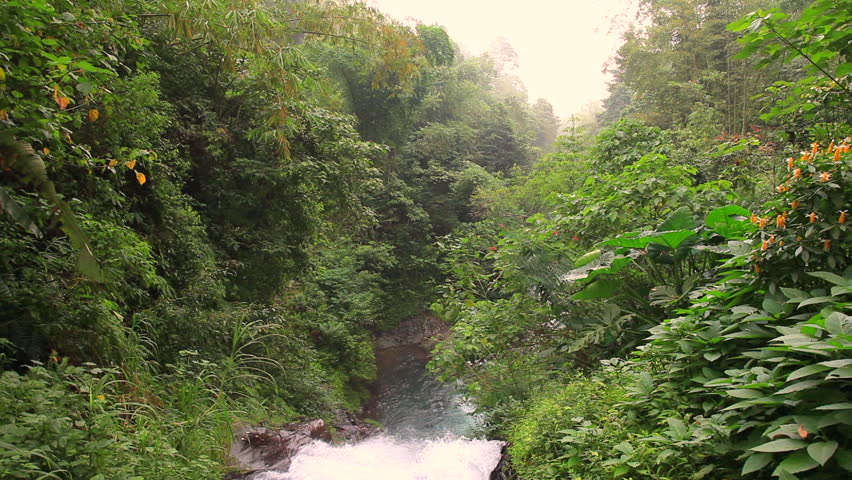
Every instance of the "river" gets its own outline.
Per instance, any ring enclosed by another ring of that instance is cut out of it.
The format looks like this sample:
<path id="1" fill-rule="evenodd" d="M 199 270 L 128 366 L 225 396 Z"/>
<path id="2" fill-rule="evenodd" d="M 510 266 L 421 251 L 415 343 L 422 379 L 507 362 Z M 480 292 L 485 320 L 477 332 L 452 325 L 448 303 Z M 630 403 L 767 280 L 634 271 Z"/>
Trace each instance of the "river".
<path id="1" fill-rule="evenodd" d="M 335 446 L 322 442 L 316 442 L 297 452 L 287 473 L 266 472 L 254 478 L 258 480 L 487 480 L 500 460 L 503 442 L 470 438 L 477 424 L 471 408 L 451 385 L 438 382 L 426 370 L 427 352 L 418 346 L 403 346 L 380 350 L 377 354 L 379 370 L 378 391 L 368 413 L 384 425 L 386 431 L 378 436 L 353 444 Z"/>

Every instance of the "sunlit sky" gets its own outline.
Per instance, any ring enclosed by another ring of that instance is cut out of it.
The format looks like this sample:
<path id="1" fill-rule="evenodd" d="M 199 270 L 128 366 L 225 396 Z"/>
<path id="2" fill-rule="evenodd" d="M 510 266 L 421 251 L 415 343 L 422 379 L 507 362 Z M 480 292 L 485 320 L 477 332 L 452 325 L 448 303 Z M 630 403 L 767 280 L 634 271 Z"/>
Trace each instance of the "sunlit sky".
<path id="1" fill-rule="evenodd" d="M 398 20 L 409 24 L 416 20 L 428 25 L 437 24 L 444 26 L 453 40 L 466 52 L 475 55 L 485 52 L 497 37 L 504 37 L 519 55 L 520 68 L 519 75 L 527 88 L 531 103 L 540 97 L 546 98 L 554 107 L 555 113 L 564 119 L 582 110 L 587 103 L 599 101 L 605 97 L 607 77 L 602 71 L 604 64 L 612 55 L 620 44 L 620 35 L 625 23 L 633 18 L 631 0 L 367 0 L 368 4 L 376 7 Z"/>

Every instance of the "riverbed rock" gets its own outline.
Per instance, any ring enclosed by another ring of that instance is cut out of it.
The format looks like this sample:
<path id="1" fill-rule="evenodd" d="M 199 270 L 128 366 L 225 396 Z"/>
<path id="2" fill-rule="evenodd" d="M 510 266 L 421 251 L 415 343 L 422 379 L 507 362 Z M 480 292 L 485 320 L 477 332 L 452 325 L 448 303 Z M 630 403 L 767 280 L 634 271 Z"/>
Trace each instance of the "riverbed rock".
<path id="1" fill-rule="evenodd" d="M 425 314 L 420 314 L 400 322 L 395 328 L 378 336 L 375 343 L 376 350 L 380 350 L 409 345 L 417 345 L 430 352 L 437 343 L 445 338 L 449 330 L 448 324 L 433 315 Z"/>
<path id="2" fill-rule="evenodd" d="M 237 471 L 224 477 L 228 480 L 250 480 L 262 471 L 273 471 L 286 472 L 298 451 L 316 441 L 330 442 L 353 442 L 362 440 L 379 432 L 379 427 L 364 421 L 349 412 L 338 411 L 331 426 L 321 419 L 313 419 L 300 422 L 286 424 L 277 429 L 273 429 L 262 426 L 243 426 L 239 429 L 231 448 L 231 455 L 236 461 Z"/>

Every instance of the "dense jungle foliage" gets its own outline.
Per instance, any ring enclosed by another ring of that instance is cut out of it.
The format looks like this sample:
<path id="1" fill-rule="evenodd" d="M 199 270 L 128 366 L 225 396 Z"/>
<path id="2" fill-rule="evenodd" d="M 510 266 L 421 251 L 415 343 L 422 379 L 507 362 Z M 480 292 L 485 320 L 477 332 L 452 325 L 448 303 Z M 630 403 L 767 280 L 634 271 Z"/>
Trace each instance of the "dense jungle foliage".
<path id="1" fill-rule="evenodd" d="M 522 479 L 845 478 L 852 469 L 852 434 L 849 236 L 851 1 L 641 0 L 641 14 L 612 63 L 611 92 L 597 118 L 574 119 L 558 138 L 559 122 L 545 99 L 530 104 L 523 86 L 503 71 L 499 55 L 465 56 L 440 26 L 403 27 L 374 9 L 348 1 L 172 0 L 6 0 L 0 7 L 0 466 L 1 478 L 221 478 L 229 466 L 227 450 L 235 423 L 323 416 L 363 405 L 376 374 L 372 336 L 427 307 L 451 324 L 451 335 L 433 352 L 432 369 L 447 379 L 460 380 L 489 422 L 490 433 L 508 439 L 512 467 Z"/>
<path id="2" fill-rule="evenodd" d="M 813 2 L 640 1 L 640 17 L 610 65 L 615 79 L 596 123 L 578 118 L 555 143 L 555 151 L 475 198 L 486 212 L 480 222 L 467 224 L 441 241 L 447 280 L 433 309 L 453 324 L 451 336 L 436 348 L 431 366 L 445 378 L 463 380 L 471 397 L 490 418 L 492 432 L 507 438 L 514 472 L 521 479 L 611 479 L 848 478 L 852 469 L 852 320 L 848 314 L 852 279 L 849 262 L 850 134 L 850 2 L 821 0 Z"/>

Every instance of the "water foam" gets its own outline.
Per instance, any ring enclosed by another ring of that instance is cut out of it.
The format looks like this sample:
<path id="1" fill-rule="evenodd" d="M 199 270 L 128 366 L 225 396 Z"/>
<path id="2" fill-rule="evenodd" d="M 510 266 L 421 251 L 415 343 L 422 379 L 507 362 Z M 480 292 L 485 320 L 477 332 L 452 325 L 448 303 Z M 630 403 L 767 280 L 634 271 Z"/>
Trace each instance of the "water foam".
<path id="1" fill-rule="evenodd" d="M 306 447 L 297 454 L 287 473 L 265 472 L 257 476 L 255 480 L 455 480 L 486 480 L 499 463 L 503 442 L 450 437 L 434 440 L 409 441 L 383 435 L 366 440 L 357 444 L 334 446 L 318 441 Z"/>

